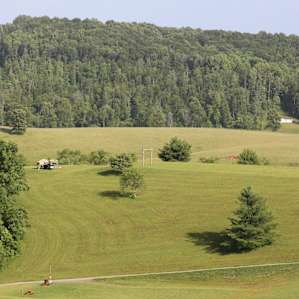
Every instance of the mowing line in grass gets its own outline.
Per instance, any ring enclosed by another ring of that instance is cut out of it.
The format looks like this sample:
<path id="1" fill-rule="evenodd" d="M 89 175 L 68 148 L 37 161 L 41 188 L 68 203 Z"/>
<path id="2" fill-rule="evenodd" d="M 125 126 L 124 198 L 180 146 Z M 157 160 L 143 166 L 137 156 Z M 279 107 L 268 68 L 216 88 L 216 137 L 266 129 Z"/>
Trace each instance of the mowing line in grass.
<path id="1" fill-rule="evenodd" d="M 294 262 L 286 262 L 276 263 L 262 264 L 244 265 L 224 267 L 207 268 L 199 269 L 194 269 L 178 271 L 153 272 L 144 273 L 126 274 L 115 275 L 101 276 L 86 277 L 74 278 L 69 278 L 53 280 L 53 283 L 59 284 L 70 283 L 74 283 L 91 282 L 97 280 L 109 279 L 126 278 L 133 277 L 156 276 L 164 275 L 179 274 L 195 273 L 200 272 L 217 271 L 230 270 L 243 269 L 254 268 L 271 267 L 282 266 L 295 265 L 299 265 L 298 261 Z M 42 281 L 23 281 L 19 282 L 0 284 L 0 287 L 5 287 L 21 285 L 39 284 Z"/>

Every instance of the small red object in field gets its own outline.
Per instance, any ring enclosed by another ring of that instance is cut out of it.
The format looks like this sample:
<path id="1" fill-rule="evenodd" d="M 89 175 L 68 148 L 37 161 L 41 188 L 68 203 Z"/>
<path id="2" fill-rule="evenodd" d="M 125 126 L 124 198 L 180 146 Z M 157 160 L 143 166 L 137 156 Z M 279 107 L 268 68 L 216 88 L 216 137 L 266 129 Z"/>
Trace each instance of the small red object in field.
<path id="1" fill-rule="evenodd" d="M 233 161 L 237 160 L 238 158 L 238 156 L 232 155 L 231 155 L 227 157 L 228 160 Z"/>

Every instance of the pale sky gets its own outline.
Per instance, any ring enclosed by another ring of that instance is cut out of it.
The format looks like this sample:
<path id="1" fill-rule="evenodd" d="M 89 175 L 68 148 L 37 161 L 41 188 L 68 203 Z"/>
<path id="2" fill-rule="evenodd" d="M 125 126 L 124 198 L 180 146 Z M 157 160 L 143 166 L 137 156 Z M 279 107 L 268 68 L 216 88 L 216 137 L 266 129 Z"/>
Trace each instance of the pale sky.
<path id="1" fill-rule="evenodd" d="M 0 23 L 10 22 L 17 16 L 21 14 L 33 16 L 41 16 L 45 15 L 53 17 L 82 18 L 95 18 L 103 21 L 110 20 L 132 22 L 146 22 L 164 26 L 172 26 L 176 27 L 189 26 L 194 28 L 211 29 L 220 29 L 247 32 L 257 32 L 262 30 L 269 32 L 283 32 L 287 34 L 299 34 L 299 0 L 104 0 L 0 0 Z"/>

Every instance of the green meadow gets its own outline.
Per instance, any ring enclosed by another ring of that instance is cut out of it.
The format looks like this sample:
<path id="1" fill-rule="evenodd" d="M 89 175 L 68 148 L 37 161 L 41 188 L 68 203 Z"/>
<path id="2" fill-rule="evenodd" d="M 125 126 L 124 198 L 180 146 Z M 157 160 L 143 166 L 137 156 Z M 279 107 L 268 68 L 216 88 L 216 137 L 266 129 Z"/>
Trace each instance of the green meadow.
<path id="1" fill-rule="evenodd" d="M 14 260 L 0 276 L 0 282 L 37 279 L 47 276 L 50 263 L 52 265 L 54 276 L 58 278 L 161 271 L 169 271 L 224 266 L 279 262 L 299 260 L 299 224 L 297 220 L 299 208 L 298 193 L 299 170 L 295 167 L 259 166 L 247 166 L 221 164 L 209 165 L 197 163 L 159 163 L 143 170 L 146 180 L 146 189 L 137 200 L 120 197 L 119 192 L 118 178 L 104 168 L 85 166 L 66 167 L 53 171 L 39 171 L 28 169 L 28 180 L 31 190 L 23 196 L 23 203 L 29 211 L 31 226 L 27 234 L 22 255 Z M 217 234 L 228 225 L 228 218 L 234 208 L 241 188 L 251 184 L 255 191 L 264 195 L 279 224 L 278 231 L 279 237 L 274 245 L 250 253 L 222 255 L 217 249 Z"/>
<path id="2" fill-rule="evenodd" d="M 43 158 L 56 157 L 57 151 L 65 148 L 78 149 L 86 154 L 93 150 L 102 149 L 113 153 L 130 151 L 140 154 L 142 146 L 149 148 L 153 148 L 156 154 L 160 147 L 173 136 L 177 136 L 186 140 L 193 145 L 193 161 L 197 161 L 200 156 L 208 157 L 211 156 L 216 156 L 224 160 L 231 155 L 236 155 L 242 151 L 244 147 L 249 147 L 257 151 L 259 155 L 266 156 L 272 164 L 280 164 L 299 163 L 299 135 L 292 133 L 299 132 L 299 125 L 288 125 L 282 127 L 282 133 L 263 131 L 252 131 L 206 128 L 72 128 L 50 129 L 28 129 L 24 136 L 14 136 L 0 131 L 0 138 L 13 141 L 17 143 L 21 152 L 25 155 L 28 164 L 32 165 L 38 160 Z"/>
<path id="3" fill-rule="evenodd" d="M 50 264 L 54 278 L 66 278 L 166 271 L 177 271 L 204 268 L 299 261 L 299 183 L 299 168 L 294 166 L 299 162 L 299 135 L 288 133 L 256 132 L 216 129 L 155 129 L 119 128 L 101 129 L 91 128 L 87 129 L 31 129 L 23 136 L 12 136 L 1 132 L 1 138 L 17 142 L 29 165 L 37 159 L 52 156 L 59 150 L 66 147 L 80 149 L 84 154 L 100 148 L 110 152 L 130 151 L 138 153 L 143 145 L 157 149 L 172 136 L 182 137 L 193 144 L 193 160 L 188 163 L 166 163 L 155 159 L 152 167 L 141 168 L 140 162 L 136 163 L 145 176 L 146 188 L 136 200 L 122 197 L 119 192 L 119 177 L 110 172 L 108 167 L 99 167 L 87 165 L 67 166 L 51 171 L 37 171 L 30 165 L 26 169 L 30 191 L 21 195 L 22 203 L 28 210 L 31 225 L 26 235 L 21 255 L 15 258 L 0 275 L 0 283 L 33 280 L 41 280 L 48 276 Z M 243 275 L 235 274 L 204 278 L 200 275 L 147 278 L 124 279 L 101 281 L 95 283 L 58 285 L 48 288 L 33 287 L 35 294 L 34 298 L 142 298 L 244 298 L 298 298 L 299 266 L 275 274 L 250 272 Z M 239 254 L 224 254 L 219 247 L 220 232 L 230 224 L 228 220 L 236 206 L 236 201 L 241 189 L 249 185 L 265 197 L 278 225 L 276 241 L 273 245 L 252 252 Z M 227 160 L 227 156 L 237 154 L 245 147 L 253 148 L 261 155 L 272 161 L 270 166 L 242 166 Z M 0 298 L 20 298 L 22 287 L 0 287 Z M 213 156 L 222 158 L 219 163 L 213 164 L 198 163 L 199 156 Z M 260 277 L 264 277 L 268 282 L 262 285 Z"/>

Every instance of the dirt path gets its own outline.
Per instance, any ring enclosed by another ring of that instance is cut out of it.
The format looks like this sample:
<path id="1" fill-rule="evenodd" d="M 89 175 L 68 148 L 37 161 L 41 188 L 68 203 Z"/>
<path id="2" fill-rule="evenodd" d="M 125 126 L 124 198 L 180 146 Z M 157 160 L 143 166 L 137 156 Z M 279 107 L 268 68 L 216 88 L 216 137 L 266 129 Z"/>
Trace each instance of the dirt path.
<path id="1" fill-rule="evenodd" d="M 123 278 L 136 277 L 151 276 L 160 275 L 177 274 L 192 273 L 212 271 L 229 270 L 239 269 L 254 268 L 271 267 L 280 266 L 295 265 L 299 265 L 299 262 L 287 262 L 283 263 L 274 263 L 266 264 L 244 265 L 239 266 L 221 267 L 197 269 L 180 271 L 158 272 L 141 273 L 133 274 L 123 274 L 117 275 L 99 276 L 89 277 L 73 278 L 59 279 L 53 280 L 53 283 L 58 284 L 73 283 L 77 283 L 92 282 L 96 280 L 111 279 Z M 21 285 L 26 285 L 39 284 L 43 281 L 19 281 L 21 282 L 8 283 L 0 284 L 0 287 L 16 286 Z"/>

